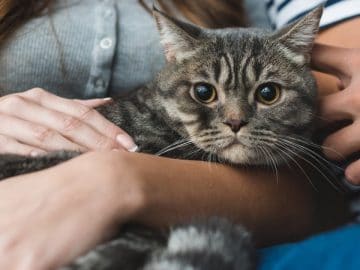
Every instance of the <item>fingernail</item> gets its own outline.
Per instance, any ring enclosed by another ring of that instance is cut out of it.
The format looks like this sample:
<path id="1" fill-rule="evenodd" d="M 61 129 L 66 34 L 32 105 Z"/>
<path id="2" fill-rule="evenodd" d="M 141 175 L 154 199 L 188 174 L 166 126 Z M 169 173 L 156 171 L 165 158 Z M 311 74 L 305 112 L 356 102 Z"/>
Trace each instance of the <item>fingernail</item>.
<path id="1" fill-rule="evenodd" d="M 137 149 L 137 146 L 131 138 L 131 137 L 128 136 L 123 134 L 118 134 L 116 138 L 117 142 L 119 143 L 129 151 L 132 152 Z"/>
<path id="2" fill-rule="evenodd" d="M 102 99 L 105 101 L 110 101 L 114 100 L 110 97 L 107 97 Z"/>
<path id="3" fill-rule="evenodd" d="M 37 157 L 46 153 L 44 152 L 34 150 L 30 152 L 30 156 L 33 157 Z"/>
<path id="4" fill-rule="evenodd" d="M 138 148 L 138 146 L 136 146 L 128 150 L 130 152 L 137 152 Z"/>

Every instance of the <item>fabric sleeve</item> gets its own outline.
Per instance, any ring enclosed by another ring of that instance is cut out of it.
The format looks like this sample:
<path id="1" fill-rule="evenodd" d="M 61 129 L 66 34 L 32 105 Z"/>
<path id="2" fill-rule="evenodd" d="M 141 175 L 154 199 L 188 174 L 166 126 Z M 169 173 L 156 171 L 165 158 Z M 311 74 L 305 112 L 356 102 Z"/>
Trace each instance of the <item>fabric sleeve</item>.
<path id="1" fill-rule="evenodd" d="M 269 17 L 273 26 L 273 28 L 277 29 L 282 27 L 287 24 L 292 22 L 301 17 L 320 4 L 324 4 L 325 7 L 323 16 L 320 23 L 320 27 L 324 28 L 348 19 L 360 16 L 360 0 L 306 0 L 308 1 L 300 0 L 266 0 L 266 6 Z"/>

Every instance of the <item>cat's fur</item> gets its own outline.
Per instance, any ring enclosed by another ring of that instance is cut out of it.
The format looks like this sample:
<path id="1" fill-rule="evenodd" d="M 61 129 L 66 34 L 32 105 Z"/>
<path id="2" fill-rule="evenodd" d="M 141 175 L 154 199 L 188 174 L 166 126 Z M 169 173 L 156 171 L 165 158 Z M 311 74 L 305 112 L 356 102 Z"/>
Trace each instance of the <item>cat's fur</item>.
<path id="1" fill-rule="evenodd" d="M 311 49 L 317 32 L 322 11 L 320 6 L 300 20 L 275 33 L 270 33 L 260 30 L 239 28 L 216 30 L 208 30 L 175 20 L 158 11 L 154 12 L 166 52 L 167 64 L 154 81 L 125 97 L 118 98 L 113 104 L 102 107 L 100 112 L 131 135 L 139 147 L 140 152 L 164 155 L 177 158 L 214 160 L 241 165 L 267 165 L 270 159 L 279 164 L 297 155 L 296 150 L 291 148 L 292 137 L 310 137 L 315 110 L 316 86 L 309 66 Z M 122 231 L 116 239 L 95 249 L 65 269 L 77 270 L 94 269 L 100 270 L 111 269 L 179 270 L 184 269 L 204 270 L 219 269 L 254 269 L 253 252 L 249 235 L 241 226 L 233 225 L 221 219 L 212 219 L 206 222 L 180 226 L 172 231 L 168 239 L 154 232 L 143 230 L 137 231 L 130 227 L 129 231 Z M 64 152 L 37 158 L 4 155 L 0 156 L 0 179 L 48 167 L 79 154 Z M 281 96 L 275 104 L 264 105 L 254 99 L 258 87 L 268 82 L 281 86 Z M 218 101 L 204 105 L 194 97 L 194 85 L 200 82 L 207 82 L 216 88 Z M 233 131 L 230 121 L 241 120 L 242 126 L 239 131 Z"/>

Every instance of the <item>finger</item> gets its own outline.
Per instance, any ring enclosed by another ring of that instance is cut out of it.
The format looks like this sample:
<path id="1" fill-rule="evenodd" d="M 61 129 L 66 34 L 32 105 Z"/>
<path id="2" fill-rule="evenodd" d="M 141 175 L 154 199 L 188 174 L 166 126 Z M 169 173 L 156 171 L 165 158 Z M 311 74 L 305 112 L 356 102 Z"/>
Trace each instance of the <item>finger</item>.
<path id="1" fill-rule="evenodd" d="M 328 122 L 332 122 L 342 120 L 348 120 L 353 118 L 352 109 L 351 110 L 352 105 L 351 98 L 349 91 L 345 90 L 339 92 L 325 96 L 321 97 L 319 101 L 319 111 L 320 115 L 319 115 L 321 119 Z"/>
<path id="2" fill-rule="evenodd" d="M 0 134 L 14 139 L 23 144 L 38 148 L 47 151 L 54 151 L 66 149 L 66 150 L 79 151 L 83 152 L 87 150 L 87 149 L 80 145 L 74 143 L 70 141 L 57 132 L 47 127 L 32 123 L 25 120 L 10 116 L 6 115 L 0 113 Z"/>
<path id="3" fill-rule="evenodd" d="M 28 91 L 23 95 L 47 108 L 54 110 L 73 116 L 86 123 L 94 129 L 105 136 L 112 139 L 118 146 L 124 147 L 129 150 L 137 147 L 131 137 L 125 132 L 114 124 L 109 121 L 96 111 L 92 109 L 77 102 L 59 97 L 40 89 L 34 89 L 34 91 Z M 97 149 L 98 145 L 93 145 L 93 149 Z"/>
<path id="4" fill-rule="evenodd" d="M 27 100 L 19 96 L 15 104 L 23 109 L 13 111 L 12 115 L 20 119 L 37 124 L 43 127 L 48 127 L 51 131 L 51 133 L 57 133 L 58 137 L 62 135 L 77 145 L 83 146 L 84 148 L 92 150 L 103 149 L 111 149 L 119 147 L 118 143 L 108 137 L 103 135 L 79 119 L 75 117 L 64 114 L 60 112 L 49 109 Z M 12 104 L 3 104 L 0 108 L 0 112 L 2 112 L 10 107 L 15 106 Z"/>
<path id="5" fill-rule="evenodd" d="M 113 99 L 109 97 L 108 98 L 98 99 L 91 99 L 85 100 L 77 99 L 73 99 L 73 101 L 75 101 L 85 106 L 93 108 L 99 107 L 110 103 L 113 102 Z"/>
<path id="6" fill-rule="evenodd" d="M 0 153 L 5 154 L 5 153 L 10 154 L 22 155 L 29 156 L 37 156 L 45 154 L 47 152 L 39 148 L 23 144 L 9 137 L 0 134 Z"/>
<path id="7" fill-rule="evenodd" d="M 356 121 L 349 125 L 328 136 L 324 142 L 324 151 L 325 155 L 331 159 L 338 160 L 344 159 L 351 154 L 360 150 L 360 121 Z"/>
<path id="8" fill-rule="evenodd" d="M 326 73 L 332 74 L 343 79 L 343 78 L 351 76 L 352 71 L 351 70 L 351 58 L 353 54 L 351 49 L 336 47 L 317 43 L 314 46 L 312 52 L 312 67 L 316 70 Z"/>
<path id="9" fill-rule="evenodd" d="M 345 176 L 347 180 L 353 184 L 358 185 L 360 185 L 360 160 L 358 160 L 352 163 L 346 168 L 345 172 Z"/>

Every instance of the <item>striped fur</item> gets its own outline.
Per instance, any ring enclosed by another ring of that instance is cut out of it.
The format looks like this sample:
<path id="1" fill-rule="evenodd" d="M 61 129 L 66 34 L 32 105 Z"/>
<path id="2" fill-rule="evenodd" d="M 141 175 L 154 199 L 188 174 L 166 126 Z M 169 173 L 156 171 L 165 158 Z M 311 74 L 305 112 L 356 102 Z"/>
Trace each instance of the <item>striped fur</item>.
<path id="1" fill-rule="evenodd" d="M 267 165 L 270 156 L 273 162 L 282 163 L 295 154 L 280 144 L 281 138 L 301 136 L 306 138 L 311 134 L 313 118 L 315 113 L 316 85 L 309 66 L 310 53 L 321 15 L 320 7 L 301 20 L 276 33 L 271 33 L 254 29 L 235 29 L 207 30 L 172 19 L 155 10 L 155 14 L 166 51 L 168 63 L 153 82 L 142 88 L 116 100 L 113 104 L 107 105 L 98 111 L 132 135 L 139 147 L 139 151 L 178 158 L 220 161 L 240 165 Z M 212 219 L 208 221 L 182 226 L 171 231 L 168 237 L 148 229 L 139 230 L 130 225 L 130 229 L 122 232 L 113 240 L 96 248 L 63 270 L 105 270 L 118 269 L 133 270 L 137 269 L 152 270 L 240 270 L 255 269 L 253 250 L 248 232 L 240 226 L 236 226 L 220 219 Z M 64 152 L 36 158 L 2 155 L 0 159 L 0 179 L 48 167 L 79 154 Z M 260 85 L 271 82 L 281 85 L 281 95 L 279 100 L 272 105 L 260 104 L 255 98 L 255 91 Z M 218 98 L 216 102 L 204 104 L 194 99 L 194 85 L 200 82 L 209 83 L 216 88 Z M 225 121 L 232 118 L 244 120 L 246 124 L 238 132 L 234 132 Z"/>

